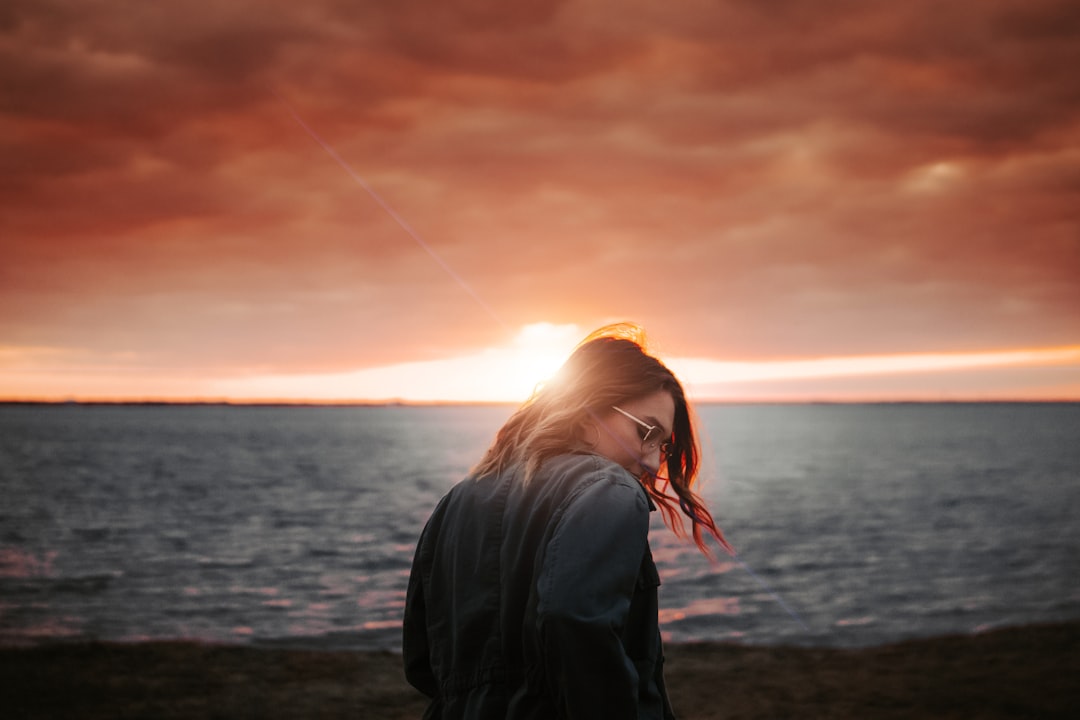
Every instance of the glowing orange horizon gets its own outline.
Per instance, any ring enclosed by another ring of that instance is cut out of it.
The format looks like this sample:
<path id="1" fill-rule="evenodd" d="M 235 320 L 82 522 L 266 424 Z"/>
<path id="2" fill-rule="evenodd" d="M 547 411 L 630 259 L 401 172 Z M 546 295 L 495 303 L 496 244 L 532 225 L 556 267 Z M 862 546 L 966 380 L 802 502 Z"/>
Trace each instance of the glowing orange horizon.
<path id="1" fill-rule="evenodd" d="M 276 404 L 462 404 L 519 403 L 560 365 L 581 335 L 576 326 L 539 323 L 524 327 L 510 345 L 433 361 L 403 363 L 344 372 L 314 373 L 237 374 L 226 370 L 206 377 L 140 370 L 129 358 L 113 358 L 111 363 L 63 362 L 63 352 L 39 348 L 0 348 L 0 402 L 133 402 Z M 736 362 L 703 358 L 667 358 L 695 402 L 721 402 L 1036 401 L 1080 401 L 1080 345 L 1069 346 L 974 352 L 933 352 Z M 54 362 L 44 369 L 38 362 L 49 355 Z"/>

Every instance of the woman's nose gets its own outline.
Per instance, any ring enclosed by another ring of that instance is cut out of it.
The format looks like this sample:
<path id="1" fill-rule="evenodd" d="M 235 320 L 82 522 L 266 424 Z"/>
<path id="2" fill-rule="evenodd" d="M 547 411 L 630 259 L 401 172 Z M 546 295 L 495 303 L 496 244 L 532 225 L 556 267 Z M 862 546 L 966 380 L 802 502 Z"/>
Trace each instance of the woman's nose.
<path id="1" fill-rule="evenodd" d="M 649 449 L 643 449 L 641 461 L 642 466 L 652 473 L 656 473 L 660 466 L 661 462 L 660 451 L 659 447 Z"/>

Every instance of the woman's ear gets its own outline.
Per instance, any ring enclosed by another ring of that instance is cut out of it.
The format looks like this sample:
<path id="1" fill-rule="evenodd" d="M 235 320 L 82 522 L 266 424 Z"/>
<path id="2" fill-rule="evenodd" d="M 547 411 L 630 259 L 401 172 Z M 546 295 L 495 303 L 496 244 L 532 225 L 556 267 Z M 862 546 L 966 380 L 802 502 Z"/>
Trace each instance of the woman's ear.
<path id="1" fill-rule="evenodd" d="M 595 423 L 590 420 L 582 421 L 581 428 L 581 442 L 591 450 L 594 450 L 600 441 L 600 432 Z"/>

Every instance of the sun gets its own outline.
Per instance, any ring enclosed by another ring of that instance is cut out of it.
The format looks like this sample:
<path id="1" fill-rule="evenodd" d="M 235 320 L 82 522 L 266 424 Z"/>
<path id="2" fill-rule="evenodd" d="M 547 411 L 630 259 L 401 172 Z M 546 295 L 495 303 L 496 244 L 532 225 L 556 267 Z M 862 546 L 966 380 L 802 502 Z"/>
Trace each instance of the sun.
<path id="1" fill-rule="evenodd" d="M 523 326 L 508 348 L 494 349 L 488 353 L 490 362 L 484 363 L 487 373 L 483 394 L 510 400 L 523 400 L 529 397 L 537 386 L 551 377 L 561 366 L 580 339 L 580 331 L 577 325 L 539 322 Z"/>

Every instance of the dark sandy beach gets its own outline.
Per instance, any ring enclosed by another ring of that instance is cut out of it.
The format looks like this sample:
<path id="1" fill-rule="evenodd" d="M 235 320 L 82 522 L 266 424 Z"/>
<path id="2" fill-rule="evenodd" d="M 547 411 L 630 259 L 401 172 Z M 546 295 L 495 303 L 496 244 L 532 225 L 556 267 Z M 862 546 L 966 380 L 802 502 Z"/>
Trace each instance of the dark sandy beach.
<path id="1" fill-rule="evenodd" d="M 667 676 L 675 708 L 681 720 L 776 718 L 1080 718 L 1080 622 L 1001 629 L 979 635 L 936 638 L 856 650 L 740 646 L 728 644 L 675 645 L 668 648 Z M 37 648 L 0 648 L 0 716 L 13 720 L 24 718 L 419 718 L 426 703 L 403 679 L 397 654 L 271 649 L 179 643 L 59 644 Z"/>

